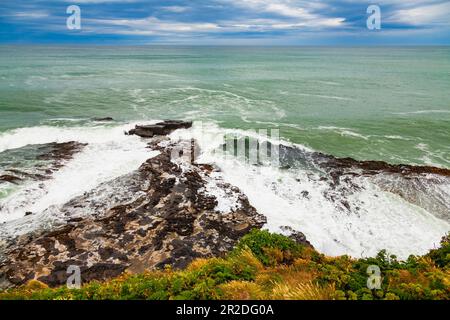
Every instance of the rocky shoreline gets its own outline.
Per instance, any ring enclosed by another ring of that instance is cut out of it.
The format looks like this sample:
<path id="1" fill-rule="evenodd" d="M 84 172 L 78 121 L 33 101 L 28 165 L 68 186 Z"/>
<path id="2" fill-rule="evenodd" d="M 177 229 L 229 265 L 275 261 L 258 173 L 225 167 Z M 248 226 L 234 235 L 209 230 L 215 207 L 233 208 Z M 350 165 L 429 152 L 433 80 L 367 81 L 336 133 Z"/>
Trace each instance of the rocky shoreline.
<path id="1" fill-rule="evenodd" d="M 5 168 L 4 173 L 0 174 L 0 183 L 10 183 L 19 184 L 27 180 L 39 181 L 43 181 L 50 178 L 52 174 L 64 166 L 64 163 L 72 159 L 74 155 L 81 151 L 87 144 L 71 141 L 70 142 L 60 143 L 51 143 L 43 145 L 34 145 L 29 147 L 27 151 L 32 155 L 27 155 L 26 160 L 35 162 L 34 164 L 25 170 L 19 170 L 15 166 L 19 163 L 14 162 L 14 167 L 8 163 L 3 165 Z M 5 152 L 10 153 L 9 157 L 14 159 L 19 159 L 23 157 L 20 152 L 25 150 L 14 150 Z"/>
<path id="2" fill-rule="evenodd" d="M 129 191 L 134 194 L 133 200 L 120 198 L 120 204 L 110 207 L 92 207 L 90 196 L 95 195 L 95 190 L 72 201 L 61 208 L 69 215 L 67 222 L 55 229 L 24 235 L 16 239 L 12 239 L 4 248 L 0 265 L 0 289 L 21 285 L 32 279 L 39 280 L 51 286 L 65 285 L 67 277 L 67 269 L 71 264 L 80 267 L 83 282 L 94 280 L 105 280 L 119 275 L 124 272 L 139 273 L 148 269 L 161 268 L 167 265 L 177 268 L 183 268 L 195 258 L 219 256 L 231 250 L 239 238 L 255 228 L 261 228 L 267 220 L 249 204 L 247 197 L 236 188 L 212 176 L 214 168 L 210 166 L 185 163 L 177 164 L 171 161 L 171 152 L 176 145 L 159 136 L 149 140 L 149 147 L 161 153 L 147 160 L 137 171 L 120 179 L 127 183 L 132 177 L 133 183 Z M 236 202 L 228 208 L 217 210 L 218 200 L 207 191 L 212 184 Z M 79 211 L 96 211 L 91 215 L 79 214 Z M 115 196 L 113 188 L 108 196 Z M 170 121 L 171 128 L 175 125 Z"/>
<path id="3" fill-rule="evenodd" d="M 408 202 L 423 208 L 442 220 L 450 221 L 450 202 L 444 193 L 434 191 L 439 188 L 450 184 L 450 169 L 428 166 L 396 164 L 392 164 L 382 161 L 361 161 L 350 158 L 340 158 L 319 152 L 307 151 L 293 147 L 280 145 L 280 163 L 283 168 L 293 168 L 299 163 L 306 168 L 319 171 L 323 173 L 321 180 L 326 181 L 329 187 L 324 193 L 324 197 L 335 203 L 341 209 L 349 212 L 353 209 L 358 210 L 358 208 L 351 208 L 346 199 L 353 194 L 362 190 L 365 186 L 361 179 L 366 179 L 384 191 L 399 196 Z"/>
<path id="4" fill-rule="evenodd" d="M 125 272 L 140 273 L 146 270 L 161 269 L 168 265 L 174 268 L 183 268 L 196 258 L 221 256 L 230 251 L 241 237 L 252 230 L 261 228 L 266 222 L 266 217 L 257 212 L 243 192 L 236 187 L 222 180 L 219 169 L 211 165 L 196 163 L 196 142 L 192 140 L 171 141 L 167 136 L 175 130 L 191 128 L 192 122 L 168 120 L 151 125 L 138 126 L 125 133 L 146 139 L 148 148 L 159 153 L 143 163 L 139 169 L 102 184 L 58 207 L 57 220 L 42 228 L 16 236 L 2 236 L 0 244 L 0 289 L 19 286 L 34 278 L 52 287 L 65 284 L 68 276 L 67 271 L 69 266 L 80 266 L 82 282 L 111 279 Z M 392 165 L 379 161 L 359 161 L 349 158 L 342 159 L 316 152 L 309 152 L 281 145 L 280 154 L 281 166 L 286 167 L 297 161 L 326 173 L 323 177 L 329 185 L 324 195 L 348 212 L 352 209 L 344 199 L 362 186 L 353 182 L 352 177 L 370 177 L 377 185 L 412 202 L 417 201 L 424 207 L 432 205 L 435 212 L 442 212 L 443 218 L 448 218 L 448 200 L 439 198 L 421 199 L 416 194 L 427 196 L 426 186 L 420 183 L 426 178 L 435 183 L 441 183 L 441 179 L 448 181 L 450 170 L 423 166 Z M 52 173 L 60 168 L 86 145 L 76 142 L 38 146 L 37 159 L 51 162 L 51 168 L 41 174 L 38 168 L 30 174 L 12 169 L 0 177 L 0 183 L 19 183 L 24 179 L 43 180 L 50 178 Z M 298 243 L 311 246 L 304 234 L 285 226 L 282 230 Z M 39 218 L 32 215 L 23 219 L 26 224 L 28 219 Z M 306 190 L 301 196 L 308 198 Z M 172 158 L 175 152 L 180 159 Z"/>

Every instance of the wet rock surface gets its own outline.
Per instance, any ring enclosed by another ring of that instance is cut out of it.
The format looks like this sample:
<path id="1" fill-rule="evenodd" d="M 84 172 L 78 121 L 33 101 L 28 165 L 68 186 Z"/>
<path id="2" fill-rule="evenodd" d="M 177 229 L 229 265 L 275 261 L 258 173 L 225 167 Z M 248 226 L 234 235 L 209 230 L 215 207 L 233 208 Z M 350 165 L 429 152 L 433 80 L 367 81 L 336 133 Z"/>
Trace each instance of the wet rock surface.
<path id="1" fill-rule="evenodd" d="M 317 153 L 316 156 L 320 165 L 330 170 L 342 170 L 357 169 L 361 170 L 361 173 L 365 175 L 373 175 L 382 173 L 393 174 L 400 174 L 406 177 L 424 174 L 432 174 L 441 176 L 450 177 L 450 170 L 448 169 L 428 166 L 418 166 L 399 164 L 399 165 L 387 163 L 383 161 L 360 161 L 350 158 L 338 158 L 328 155 Z"/>
<path id="2" fill-rule="evenodd" d="M 297 243 L 307 247 L 313 247 L 311 243 L 308 241 L 306 237 L 303 233 L 293 229 L 292 227 L 288 226 L 281 226 L 280 228 L 283 233 L 284 231 L 284 234 L 293 240 Z"/>
<path id="3" fill-rule="evenodd" d="M 359 207 L 351 205 L 347 199 L 353 195 L 365 189 L 369 182 L 384 191 L 399 196 L 408 202 L 424 209 L 443 220 L 450 221 L 450 199 L 446 196 L 450 180 L 450 170 L 445 168 L 397 164 L 390 164 L 383 161 L 360 161 L 350 158 L 339 158 L 319 152 L 313 152 L 289 146 L 280 146 L 280 163 L 283 168 L 291 169 L 299 167 L 318 172 L 322 174 L 321 181 L 326 182 L 329 186 L 322 194 L 329 200 L 342 212 L 358 214 Z"/>
<path id="4" fill-rule="evenodd" d="M 52 173 L 60 169 L 68 160 L 72 159 L 74 155 L 82 150 L 87 145 L 82 143 L 72 141 L 63 143 L 52 143 L 37 145 L 29 145 L 21 148 L 9 150 L 0 153 L 0 183 L 11 183 L 16 184 L 27 180 L 42 181 L 51 177 Z"/>
<path id="5" fill-rule="evenodd" d="M 0 182 L 9 182 L 14 184 L 18 183 L 17 182 L 22 180 L 22 178 L 19 178 L 19 177 L 7 174 L 3 175 L 0 175 Z"/>
<path id="6" fill-rule="evenodd" d="M 163 147 L 160 139 L 152 139 L 149 145 L 152 149 L 159 150 L 160 154 L 147 160 L 137 171 L 116 180 L 117 185 L 134 181 L 130 191 L 134 196 L 130 199 L 128 193 L 118 194 L 118 199 L 109 206 L 102 205 L 92 200 L 99 197 L 95 190 L 75 199 L 62 208 L 72 217 L 60 226 L 51 230 L 26 234 L 10 241 L 4 247 L 0 262 L 0 288 L 12 287 L 23 284 L 32 279 L 37 279 L 51 286 L 57 286 L 67 283 L 67 268 L 71 265 L 80 266 L 82 281 L 110 279 L 124 272 L 140 273 L 147 269 L 162 268 L 167 264 L 180 269 L 197 257 L 219 256 L 232 249 L 238 239 L 254 228 L 260 228 L 267 220 L 249 204 L 247 197 L 236 188 L 211 177 L 212 166 L 186 163 L 181 164 L 171 161 L 171 151 L 175 145 L 166 142 Z M 236 206 L 224 212 L 217 209 L 218 201 L 214 195 L 208 194 L 206 184 L 215 183 L 227 193 L 238 194 Z M 100 186 L 104 193 L 103 198 L 115 196 L 114 188 L 110 189 Z M 86 210 L 96 211 L 95 215 L 84 216 Z"/>
<path id="7" fill-rule="evenodd" d="M 174 130 L 183 128 L 186 129 L 192 127 L 192 122 L 183 121 L 175 120 L 168 120 L 151 125 L 138 125 L 133 129 L 127 132 L 128 135 L 137 135 L 144 138 L 150 138 L 156 135 L 167 135 L 174 131 Z"/>
<path id="8" fill-rule="evenodd" d="M 450 177 L 450 169 L 428 166 L 397 164 L 392 164 L 382 161 L 361 161 L 350 158 L 340 158 L 319 152 L 313 152 L 290 146 L 280 145 L 279 153 L 281 165 L 286 168 L 300 165 L 312 169 L 317 168 L 331 173 L 335 173 L 335 175 L 352 173 L 362 175 L 374 175 L 383 173 L 390 174 L 399 174 L 406 177 L 427 174 L 431 174 L 446 177 Z"/>
<path id="9" fill-rule="evenodd" d="M 317 155 L 319 166 L 331 175 L 333 189 L 342 191 L 347 195 L 357 191 L 361 190 L 362 186 L 354 182 L 359 178 L 365 178 L 385 192 L 389 192 L 398 196 L 410 203 L 420 207 L 432 213 L 438 218 L 448 221 L 450 221 L 450 201 L 441 190 L 445 190 L 450 183 L 450 169 L 427 166 L 400 165 L 392 164 L 381 161 L 358 161 L 351 158 L 336 158 L 332 156 L 321 154 Z M 351 210 L 349 203 L 341 200 L 341 204 L 349 211 Z"/>
<path id="10" fill-rule="evenodd" d="M 22 224 L 41 222 L 40 229 L 15 236 L 15 230 L 8 236 L 3 236 L 7 232 L 0 224 L 0 288 L 14 287 L 34 278 L 55 287 L 65 284 L 68 276 L 67 271 L 69 266 L 80 266 L 82 282 L 110 279 L 124 272 L 139 273 L 148 269 L 163 268 L 166 264 L 181 269 L 197 257 L 219 256 L 231 250 L 239 238 L 254 228 L 261 228 L 267 219 L 258 213 L 239 189 L 222 180 L 215 174 L 220 170 L 212 165 L 195 163 L 195 140 L 173 142 L 164 136 L 177 129 L 191 127 L 191 122 L 175 121 L 165 121 L 149 126 L 138 126 L 128 132 L 148 139 L 148 147 L 160 153 L 142 164 L 138 170 L 104 183 L 57 208 L 50 208 L 58 212 L 40 215 L 29 212 L 23 219 Z M 321 174 L 306 179 L 315 179 L 328 185 L 320 192 L 338 208 L 338 213 L 359 215 L 362 200 L 349 201 L 352 195 L 364 189 L 369 181 L 383 190 L 395 194 L 448 220 L 450 204 L 444 193 L 432 192 L 432 187 L 448 186 L 450 170 L 425 166 L 393 165 L 378 161 L 359 161 L 348 158 L 340 158 L 287 146 L 280 146 L 280 164 L 285 169 L 300 168 Z M 33 157 L 43 161 L 54 161 L 54 171 L 84 145 L 73 142 L 66 144 L 51 144 L 43 146 L 46 151 Z M 37 174 L 44 178 L 52 174 L 36 170 L 31 173 L 10 169 L 2 175 L 6 183 L 21 183 L 20 179 L 30 179 Z M 286 226 L 280 230 L 300 244 L 311 246 L 304 234 Z M 303 201 L 309 201 L 313 195 L 310 191 L 300 190 L 299 195 Z M 181 159 L 173 160 L 173 150 Z M 44 219 L 51 219 L 51 225 Z"/>

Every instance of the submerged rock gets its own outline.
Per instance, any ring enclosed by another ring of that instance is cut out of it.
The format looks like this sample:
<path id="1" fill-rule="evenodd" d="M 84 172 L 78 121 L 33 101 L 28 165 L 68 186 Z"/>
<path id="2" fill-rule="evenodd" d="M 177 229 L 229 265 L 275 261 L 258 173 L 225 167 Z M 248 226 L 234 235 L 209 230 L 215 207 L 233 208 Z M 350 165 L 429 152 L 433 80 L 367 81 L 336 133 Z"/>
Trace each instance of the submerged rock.
<path id="1" fill-rule="evenodd" d="M 6 175 L 0 175 L 0 183 L 5 182 L 7 182 L 15 184 L 19 181 L 23 180 L 22 179 L 16 176 L 10 175 L 8 174 L 4 174 Z"/>
<path id="2" fill-rule="evenodd" d="M 329 155 L 317 154 L 316 157 L 318 165 L 329 174 L 332 180 L 332 185 L 335 190 L 340 190 L 349 189 L 353 191 L 357 191 L 361 188 L 354 182 L 356 177 L 364 177 L 383 190 L 399 196 L 408 202 L 418 206 L 428 211 L 438 218 L 448 221 L 450 221 L 450 201 L 444 190 L 450 185 L 450 170 L 443 168 L 427 166 L 421 166 L 398 164 L 390 164 L 383 161 L 360 161 L 350 158 L 337 158 Z M 348 201 L 342 202 L 343 207 L 350 211 L 350 206 Z"/>
<path id="3" fill-rule="evenodd" d="M 57 163 L 63 160 L 68 160 L 72 159 L 74 155 L 83 149 L 87 144 L 74 141 L 62 143 L 51 143 L 43 145 L 38 149 L 39 153 L 35 159 L 42 160 L 51 160 Z"/>
<path id="4" fill-rule="evenodd" d="M 424 174 L 432 174 L 441 176 L 450 177 L 450 169 L 441 168 L 429 166 L 419 166 L 400 164 L 390 164 L 383 161 L 360 161 L 350 158 L 338 158 L 328 155 L 317 153 L 316 157 L 321 165 L 329 170 L 332 169 L 336 170 L 355 169 L 360 169 L 364 175 L 373 175 L 383 173 L 396 174 L 400 174 L 404 176 L 410 176 Z"/>
<path id="5" fill-rule="evenodd" d="M 5 288 L 20 285 L 34 278 L 51 286 L 65 285 L 68 276 L 67 269 L 70 265 L 80 266 L 82 281 L 101 280 L 112 278 L 124 272 L 139 273 L 147 269 L 162 268 L 167 264 L 181 269 L 197 257 L 220 256 L 233 248 L 238 239 L 254 228 L 261 228 L 267 219 L 258 213 L 250 204 L 246 196 L 236 188 L 212 176 L 211 166 L 188 163 L 176 163 L 171 160 L 171 150 L 179 144 L 164 143 L 162 147 L 159 139 L 152 139 L 149 147 L 159 150 L 160 154 L 147 160 L 138 170 L 117 183 L 130 181 L 133 176 L 133 198 L 110 207 L 96 206 L 97 214 L 92 216 L 86 216 L 81 213 L 86 210 L 91 210 L 90 205 L 98 196 L 95 191 L 73 200 L 63 208 L 74 217 L 81 216 L 70 220 L 63 225 L 50 231 L 24 235 L 10 243 L 4 250 L 0 266 L 0 287 Z M 233 194 L 234 206 L 218 209 L 218 199 L 207 191 L 211 184 L 215 184 L 225 194 Z M 103 198 L 113 198 L 116 194 L 113 187 Z M 171 128 L 178 126 L 174 122 Z M 109 189 L 101 189 L 107 193 Z"/>
<path id="6" fill-rule="evenodd" d="M 108 122 L 113 121 L 115 120 L 111 117 L 96 117 L 92 118 L 93 121 L 102 122 Z"/>
<path id="7" fill-rule="evenodd" d="M 397 164 L 392 164 L 382 161 L 361 161 L 350 158 L 340 158 L 322 153 L 302 149 L 291 146 L 280 145 L 280 163 L 283 168 L 304 168 L 322 175 L 320 181 L 328 184 L 328 188 L 324 189 L 323 194 L 326 199 L 334 203 L 339 212 L 359 214 L 359 205 L 353 206 L 347 201 L 352 195 L 367 188 L 368 182 L 377 186 L 382 190 L 399 196 L 408 202 L 426 210 L 438 218 L 450 222 L 450 201 L 447 190 L 450 183 L 450 169 L 428 166 Z"/>
<path id="8" fill-rule="evenodd" d="M 137 135 L 146 138 L 150 138 L 156 135 L 167 135 L 177 129 L 185 128 L 186 129 L 192 127 L 192 122 L 188 121 L 170 120 L 165 120 L 167 121 L 160 122 L 153 125 L 138 125 L 133 129 L 127 132 L 128 135 Z"/>
<path id="9" fill-rule="evenodd" d="M 87 144 L 72 141 L 63 143 L 53 143 L 34 145 L 30 145 L 20 148 L 7 150 L 0 153 L 0 182 L 8 182 L 17 184 L 24 181 L 29 180 L 40 181 L 45 180 L 51 177 L 52 173 L 63 167 L 68 160 L 72 159 L 74 155 L 82 150 Z"/>

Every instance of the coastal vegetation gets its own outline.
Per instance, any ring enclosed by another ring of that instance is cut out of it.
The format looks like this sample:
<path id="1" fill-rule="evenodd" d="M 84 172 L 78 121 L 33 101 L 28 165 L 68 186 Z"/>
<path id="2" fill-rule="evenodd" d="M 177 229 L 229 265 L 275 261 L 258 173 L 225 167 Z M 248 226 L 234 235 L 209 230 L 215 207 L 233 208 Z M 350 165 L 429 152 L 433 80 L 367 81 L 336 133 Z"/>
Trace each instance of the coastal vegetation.
<path id="1" fill-rule="evenodd" d="M 23 286 L 0 293 L 0 299 L 187 299 L 297 299 L 304 300 L 314 299 L 371 300 L 450 299 L 450 239 L 448 235 L 442 239 L 440 247 L 432 250 L 424 256 L 411 256 L 405 261 L 400 261 L 394 256 L 382 250 L 376 257 L 355 259 L 348 256 L 330 257 L 321 254 L 311 247 L 299 244 L 290 238 L 260 230 L 253 230 L 241 239 L 233 251 L 223 257 L 194 260 L 188 267 L 182 270 L 174 270 L 169 267 L 162 270 L 145 272 L 141 274 L 124 274 L 112 280 L 103 282 L 94 281 L 84 284 L 80 289 L 70 289 L 65 286 L 51 288 L 34 279 Z M 379 266 L 381 273 L 379 288 L 370 290 L 367 281 L 370 276 L 367 272 L 368 266 Z"/>

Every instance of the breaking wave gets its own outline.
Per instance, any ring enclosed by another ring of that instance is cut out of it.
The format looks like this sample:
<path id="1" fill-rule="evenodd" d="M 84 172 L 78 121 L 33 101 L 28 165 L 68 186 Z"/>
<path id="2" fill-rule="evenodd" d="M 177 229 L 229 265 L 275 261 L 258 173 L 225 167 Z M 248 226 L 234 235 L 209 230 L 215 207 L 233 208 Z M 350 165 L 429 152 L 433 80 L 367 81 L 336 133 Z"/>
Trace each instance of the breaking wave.
<path id="1" fill-rule="evenodd" d="M 289 226 L 304 233 L 311 243 L 321 252 L 331 255 L 348 254 L 355 257 L 375 255 L 379 250 L 386 249 L 390 252 L 404 258 L 411 254 L 423 254 L 439 244 L 440 238 L 450 230 L 450 179 L 446 177 L 421 176 L 414 179 L 403 179 L 399 176 L 381 172 L 374 176 L 360 175 L 356 174 L 339 177 L 338 181 L 325 170 L 313 162 L 315 152 L 304 146 L 283 141 L 269 141 L 280 144 L 281 150 L 285 150 L 280 167 L 265 165 L 253 165 L 234 157 L 230 157 L 218 152 L 224 142 L 223 134 L 231 134 L 240 137 L 249 136 L 248 132 L 230 129 L 226 130 L 210 124 L 177 131 L 172 134 L 172 138 L 195 138 L 199 144 L 201 153 L 197 161 L 216 164 L 220 167 L 224 180 L 240 188 L 249 198 L 251 204 L 268 219 L 267 228 L 279 232 L 282 226 Z"/>
<path id="2" fill-rule="evenodd" d="M 177 130 L 170 135 L 171 139 L 196 139 L 200 149 L 197 162 L 215 164 L 220 170 L 217 174 L 226 182 L 238 187 L 248 197 L 250 202 L 259 212 L 267 217 L 267 229 L 280 232 L 282 226 L 289 226 L 304 233 L 309 241 L 320 251 L 329 255 L 373 256 L 382 248 L 403 258 L 411 254 L 423 254 L 438 244 L 441 237 L 450 230 L 450 177 L 431 175 L 419 175 L 411 179 L 404 179 L 401 175 L 383 172 L 375 175 L 367 175 L 357 171 L 337 175 L 323 167 L 317 159 L 318 153 L 304 146 L 240 130 L 221 128 L 212 122 L 200 124 L 196 122 L 191 129 Z M 6 222 L 1 229 L 10 231 L 18 226 L 38 221 L 39 213 L 50 219 L 52 210 L 93 189 L 137 169 L 144 161 L 158 153 L 147 148 L 146 141 L 135 136 L 127 136 L 122 133 L 136 123 L 118 123 L 106 125 L 94 124 L 79 126 L 43 126 L 11 130 L 0 135 L 0 152 L 24 147 L 28 145 L 58 142 L 77 141 L 88 145 L 46 181 L 30 182 L 17 187 L 0 200 L 0 222 Z M 221 149 L 227 134 L 242 138 L 252 136 L 260 142 L 266 139 L 272 144 L 280 146 L 281 166 L 274 166 L 266 163 L 252 164 L 242 158 L 228 156 L 216 151 Z M 211 189 L 218 200 L 219 207 L 233 207 L 227 195 Z M 29 211 L 34 215 L 24 217 L 24 213 Z"/>

